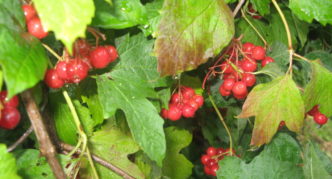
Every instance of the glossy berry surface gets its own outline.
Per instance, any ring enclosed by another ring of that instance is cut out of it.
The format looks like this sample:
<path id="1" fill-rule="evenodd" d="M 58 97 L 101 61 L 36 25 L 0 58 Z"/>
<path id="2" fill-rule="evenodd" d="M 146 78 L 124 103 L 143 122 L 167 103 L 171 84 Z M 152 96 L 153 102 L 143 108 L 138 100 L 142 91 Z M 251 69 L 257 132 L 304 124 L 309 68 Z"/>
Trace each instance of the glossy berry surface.
<path id="1" fill-rule="evenodd" d="M 240 67 L 246 72 L 252 72 L 256 71 L 257 67 L 257 63 L 253 60 L 246 59 L 244 60 L 243 60 Z"/>
<path id="2" fill-rule="evenodd" d="M 20 121 L 21 117 L 19 112 L 16 108 L 10 107 L 5 107 L 1 112 L 0 127 L 7 129 L 12 129 L 16 127 Z"/>
<path id="3" fill-rule="evenodd" d="M 216 148 L 212 147 L 208 147 L 206 151 L 206 154 L 209 156 L 213 156 L 217 154 L 217 152 Z"/>
<path id="4" fill-rule="evenodd" d="M 193 100 L 198 104 L 198 107 L 201 107 L 203 105 L 204 101 L 204 100 L 203 96 L 197 95 L 197 94 L 193 96 Z"/>
<path id="5" fill-rule="evenodd" d="M 315 114 L 314 114 L 313 118 L 316 123 L 320 125 L 323 125 L 327 123 L 328 119 L 325 115 L 319 112 Z"/>
<path id="6" fill-rule="evenodd" d="M 262 66 L 263 67 L 264 67 L 268 64 L 274 62 L 274 59 L 270 57 L 265 57 L 261 64 Z"/>
<path id="7" fill-rule="evenodd" d="M 60 78 L 66 81 L 67 80 L 71 79 L 70 78 L 68 74 L 67 67 L 67 62 L 65 61 L 60 61 L 56 64 L 55 69 L 55 70 Z"/>
<path id="8" fill-rule="evenodd" d="M 180 119 L 182 115 L 182 111 L 175 105 L 170 105 L 168 111 L 168 119 L 172 120 L 173 121 L 179 120 Z"/>
<path id="9" fill-rule="evenodd" d="M 46 84 L 50 87 L 55 89 L 60 88 L 64 85 L 64 82 L 60 77 L 57 72 L 53 69 L 49 69 L 46 73 L 45 78 L 45 80 L 44 78 Z"/>
<path id="10" fill-rule="evenodd" d="M 67 73 L 69 77 L 69 81 L 73 83 L 78 83 L 82 80 L 87 77 L 89 69 L 88 65 L 86 63 L 79 59 L 72 59 L 74 60 L 70 60 L 67 65 Z"/>
<path id="11" fill-rule="evenodd" d="M 219 87 L 219 93 L 223 96 L 228 96 L 232 93 L 230 92 L 232 91 L 224 89 L 222 85 Z"/>
<path id="12" fill-rule="evenodd" d="M 235 83 L 232 89 L 233 94 L 237 96 L 242 96 L 247 94 L 247 87 L 246 83 L 242 81 L 239 81 Z"/>
<path id="13" fill-rule="evenodd" d="M 18 96 L 14 96 L 10 99 L 7 98 L 7 91 L 1 91 L 0 94 L 0 99 L 2 103 L 5 103 L 3 104 L 7 107 L 12 107 L 16 108 L 19 104 L 19 100 Z"/>
<path id="14" fill-rule="evenodd" d="M 265 56 L 265 50 L 264 48 L 260 46 L 256 46 L 252 51 L 252 55 L 251 55 L 253 59 L 258 60 L 263 60 Z"/>
<path id="15" fill-rule="evenodd" d="M 182 87 L 181 91 L 183 98 L 189 99 L 193 97 L 195 94 L 195 93 L 194 89 L 187 87 Z"/>
<path id="16" fill-rule="evenodd" d="M 110 58 L 111 58 L 107 49 L 108 48 L 102 47 L 104 46 L 99 46 L 90 52 L 89 57 L 90 62 L 93 67 L 98 69 L 103 68 L 104 68 L 111 62 Z"/>
<path id="17" fill-rule="evenodd" d="M 41 39 L 47 36 L 48 34 L 48 33 L 43 27 L 41 21 L 38 17 L 33 17 L 35 18 L 30 19 L 27 23 L 28 32 L 32 35 L 38 38 L 39 39 Z"/>
<path id="18" fill-rule="evenodd" d="M 107 45 L 109 46 L 105 46 L 105 47 L 107 50 L 110 56 L 110 63 L 115 61 L 118 57 L 118 55 L 117 51 L 115 47 L 111 45 Z"/>
<path id="19" fill-rule="evenodd" d="M 190 105 L 186 104 L 182 107 L 182 113 L 183 117 L 187 118 L 191 118 L 195 116 L 195 110 L 196 112 L 195 108 Z"/>
<path id="20" fill-rule="evenodd" d="M 253 49 L 255 48 L 255 45 L 249 42 L 247 42 L 243 44 L 242 47 L 242 51 L 247 54 L 251 54 Z"/>
<path id="21" fill-rule="evenodd" d="M 22 5 L 22 7 L 26 21 L 28 21 L 34 17 L 37 16 L 36 10 L 35 9 L 32 5 L 26 4 L 24 5 Z"/>
<path id="22" fill-rule="evenodd" d="M 222 72 L 227 74 L 228 73 L 232 73 L 234 70 L 232 66 L 226 61 L 224 61 L 221 65 L 221 70 Z"/>
<path id="23" fill-rule="evenodd" d="M 249 87 L 252 87 L 256 82 L 256 78 L 254 74 L 248 73 L 244 73 L 242 77 L 242 81 Z"/>
<path id="24" fill-rule="evenodd" d="M 222 88 L 228 91 L 231 91 L 236 81 L 234 80 L 236 79 L 230 78 L 227 79 L 226 78 L 222 84 Z"/>
<path id="25" fill-rule="evenodd" d="M 308 110 L 308 115 L 314 116 L 316 113 L 319 113 L 319 107 L 320 106 L 316 105 L 309 111 Z"/>

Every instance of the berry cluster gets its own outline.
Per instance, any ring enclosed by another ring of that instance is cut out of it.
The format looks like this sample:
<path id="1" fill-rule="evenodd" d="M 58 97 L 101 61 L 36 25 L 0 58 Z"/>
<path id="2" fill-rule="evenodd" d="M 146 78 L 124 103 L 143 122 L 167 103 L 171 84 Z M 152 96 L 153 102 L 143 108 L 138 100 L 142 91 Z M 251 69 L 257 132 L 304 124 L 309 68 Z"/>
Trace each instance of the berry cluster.
<path id="1" fill-rule="evenodd" d="M 103 46 L 99 46 L 92 49 L 88 43 L 84 40 L 80 39 L 75 43 L 74 48 L 74 58 L 68 58 L 62 61 L 58 61 L 54 69 L 49 69 L 46 73 L 45 77 L 45 81 L 48 86 L 52 88 L 61 88 L 64 84 L 69 83 L 78 83 L 87 77 L 88 71 L 92 68 L 101 69 L 99 68 L 104 68 L 112 62 L 115 61 L 118 56 L 117 49 L 113 46 L 109 45 Z"/>
<path id="2" fill-rule="evenodd" d="M 313 118 L 313 119 L 317 124 L 322 125 L 326 124 L 328 120 L 327 116 L 323 114 L 319 111 L 319 106 L 317 105 L 315 105 L 307 114 L 314 117 Z"/>
<path id="3" fill-rule="evenodd" d="M 194 89 L 193 89 L 189 87 L 182 86 L 177 93 L 174 93 L 171 98 L 168 111 L 167 109 L 162 109 L 161 114 L 163 118 L 168 119 L 174 121 L 179 120 L 182 116 L 186 118 L 191 118 L 195 116 L 195 112 L 202 106 L 204 102 L 204 98 L 201 96 L 195 93 Z"/>
<path id="4" fill-rule="evenodd" d="M 33 5 L 25 4 L 21 6 L 22 7 L 25 17 L 27 25 L 28 32 L 39 39 L 41 39 L 47 36 L 48 34 L 47 30 L 44 29 L 42 25 L 41 21 Z"/>
<path id="5" fill-rule="evenodd" d="M 204 170 L 205 174 L 209 175 L 216 176 L 216 172 L 219 168 L 218 162 L 224 158 L 224 156 L 231 156 L 235 155 L 235 153 L 234 149 L 230 150 L 230 148 L 225 149 L 221 148 L 208 147 L 205 154 L 201 156 L 201 162 L 204 166 Z"/>
<path id="6" fill-rule="evenodd" d="M 21 118 L 19 111 L 17 109 L 19 102 L 18 96 L 15 96 L 10 99 L 7 98 L 7 91 L 1 91 L 0 94 L 0 100 L 3 105 L 3 109 L 1 110 L 0 127 L 6 129 L 11 129 L 15 128 L 18 124 Z"/>
<path id="7" fill-rule="evenodd" d="M 247 96 L 248 92 L 247 87 L 252 87 L 256 82 L 256 76 L 251 73 L 257 70 L 257 62 L 261 61 L 261 66 L 263 67 L 269 63 L 274 62 L 274 59 L 266 55 L 265 49 L 260 46 L 256 46 L 251 43 L 244 43 L 242 46 L 241 51 L 243 58 L 239 60 L 237 53 L 234 56 L 234 51 L 233 49 L 228 52 L 230 58 L 221 63 L 220 67 L 223 74 L 223 80 L 224 80 L 219 89 L 220 94 L 223 96 L 228 96 L 232 94 L 235 98 L 239 99 L 243 99 Z"/>

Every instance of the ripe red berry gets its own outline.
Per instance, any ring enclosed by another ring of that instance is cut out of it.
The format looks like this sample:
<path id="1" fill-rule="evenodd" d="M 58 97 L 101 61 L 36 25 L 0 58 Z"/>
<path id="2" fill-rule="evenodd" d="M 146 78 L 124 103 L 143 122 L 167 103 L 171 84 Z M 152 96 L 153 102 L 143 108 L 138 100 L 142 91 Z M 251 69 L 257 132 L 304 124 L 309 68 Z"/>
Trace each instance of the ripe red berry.
<path id="1" fill-rule="evenodd" d="M 67 80 L 71 79 L 70 78 L 67 71 L 68 67 L 67 69 L 67 62 L 65 61 L 60 61 L 56 64 L 55 69 L 55 70 L 60 78 L 66 81 Z"/>
<path id="2" fill-rule="evenodd" d="M 270 57 L 265 57 L 261 64 L 262 68 L 263 67 L 270 63 L 274 62 L 274 59 Z"/>
<path id="3" fill-rule="evenodd" d="M 182 111 L 175 105 L 169 105 L 168 115 L 168 119 L 172 120 L 173 121 L 179 120 L 180 119 L 182 115 Z"/>
<path id="4" fill-rule="evenodd" d="M 213 176 L 216 176 L 216 173 L 219 168 L 218 164 L 211 166 L 210 168 Z"/>
<path id="5" fill-rule="evenodd" d="M 242 81 L 245 82 L 248 87 L 249 87 L 253 86 L 256 82 L 256 78 L 254 74 L 248 73 L 244 73 L 242 77 Z"/>
<path id="6" fill-rule="evenodd" d="M 41 39 L 47 36 L 48 34 L 48 33 L 43 27 L 41 21 L 38 17 L 33 17 L 35 18 L 30 19 L 27 23 L 28 32 L 32 35 L 38 38 L 39 39 Z"/>
<path id="7" fill-rule="evenodd" d="M 118 54 L 116 48 L 115 47 L 111 45 L 108 45 L 104 47 L 107 49 L 107 50 L 110 56 L 110 63 L 114 61 L 118 58 Z"/>
<path id="8" fill-rule="evenodd" d="M 7 91 L 1 91 L 0 94 L 0 99 L 3 104 L 4 102 L 5 107 L 12 107 L 16 108 L 19 104 L 19 100 L 18 96 L 14 96 L 10 99 L 7 98 Z"/>
<path id="9" fill-rule="evenodd" d="M 285 126 L 285 121 L 281 121 L 278 127 L 278 131 L 279 130 L 284 126 Z"/>
<path id="10" fill-rule="evenodd" d="M 243 44 L 242 47 L 242 51 L 247 54 L 251 54 L 253 49 L 255 48 L 255 45 L 249 42 L 247 42 Z"/>
<path id="11" fill-rule="evenodd" d="M 207 155 L 202 155 L 201 158 L 201 163 L 204 165 L 206 165 L 209 159 L 211 159 L 211 157 Z"/>
<path id="12" fill-rule="evenodd" d="M 74 55 L 72 56 L 76 56 L 78 55 L 79 57 L 83 57 L 88 56 L 89 52 L 91 48 L 90 44 L 84 39 L 80 39 L 76 40 L 76 41 L 74 45 Z"/>
<path id="13" fill-rule="evenodd" d="M 196 110 L 191 106 L 187 104 L 184 104 L 182 108 L 182 113 L 183 117 L 187 118 L 191 118 L 195 116 L 195 112 Z"/>
<path id="14" fill-rule="evenodd" d="M 170 102 L 174 104 L 180 103 L 181 100 L 180 95 L 179 93 L 174 93 L 171 97 L 171 98 Z"/>
<path id="15" fill-rule="evenodd" d="M 256 46 L 252 51 L 252 55 L 251 55 L 253 59 L 258 60 L 263 60 L 265 56 L 265 52 L 266 53 L 264 48 L 260 46 Z"/>
<path id="16" fill-rule="evenodd" d="M 253 60 L 250 60 L 245 58 L 242 62 L 240 67 L 246 72 L 252 72 L 256 71 L 257 67 L 257 63 Z"/>
<path id="17" fill-rule="evenodd" d="M 194 95 L 192 99 L 198 104 L 198 107 L 200 107 L 204 104 L 204 100 L 203 96 L 197 95 L 198 94 Z"/>
<path id="18" fill-rule="evenodd" d="M 239 81 L 235 83 L 232 89 L 232 91 L 235 97 L 236 96 L 241 96 L 246 95 L 248 91 L 247 92 L 247 87 L 246 83 L 242 81 Z"/>
<path id="19" fill-rule="evenodd" d="M 111 57 L 107 49 L 108 48 L 102 47 L 104 46 L 99 46 L 91 51 L 89 55 L 89 59 L 91 64 L 94 68 L 100 69 L 101 68 L 105 68 L 111 61 Z"/>
<path id="20" fill-rule="evenodd" d="M 161 116 L 165 119 L 169 118 L 168 117 L 168 110 L 167 110 L 163 108 L 161 111 Z"/>
<path id="21" fill-rule="evenodd" d="M 221 70 L 222 72 L 227 74 L 228 73 L 232 73 L 234 70 L 232 66 L 226 61 L 225 61 L 223 62 L 222 62 L 221 66 Z"/>
<path id="22" fill-rule="evenodd" d="M 212 156 L 216 155 L 217 151 L 216 148 L 215 148 L 211 146 L 212 147 L 208 147 L 206 151 L 206 154 L 210 156 Z"/>
<path id="23" fill-rule="evenodd" d="M 236 79 L 230 78 L 227 79 L 226 78 L 222 84 L 222 88 L 223 88 L 228 91 L 231 91 L 236 81 L 234 80 Z"/>
<path id="24" fill-rule="evenodd" d="M 32 5 L 24 4 L 26 5 L 22 5 L 22 7 L 26 21 L 28 21 L 34 17 L 38 15 L 37 14 L 35 9 Z"/>
<path id="25" fill-rule="evenodd" d="M 210 167 L 204 166 L 204 171 L 206 175 L 213 175 L 213 173 Z"/>
<path id="26" fill-rule="evenodd" d="M 320 106 L 316 105 L 308 112 L 308 115 L 314 116 L 316 113 L 319 113 L 319 107 Z"/>
<path id="27" fill-rule="evenodd" d="M 314 114 L 313 118 L 316 123 L 320 125 L 323 125 L 327 123 L 328 119 L 325 115 L 319 112 L 315 114 Z"/>
<path id="28" fill-rule="evenodd" d="M 217 148 L 216 151 L 216 155 L 220 155 L 224 153 L 226 151 L 222 148 Z"/>
<path id="29" fill-rule="evenodd" d="M 192 88 L 183 86 L 181 89 L 181 92 L 184 99 L 188 99 L 192 98 L 195 94 L 194 88 L 193 90 Z"/>
<path id="30" fill-rule="evenodd" d="M 67 65 L 67 73 L 69 77 L 69 82 L 75 83 L 79 83 L 82 80 L 87 77 L 89 69 L 88 65 L 80 59 L 73 59 L 69 61 Z"/>
<path id="31" fill-rule="evenodd" d="M 15 128 L 18 124 L 20 120 L 21 117 L 19 112 L 16 108 L 12 107 L 5 107 L 1 112 L 0 127 L 7 129 L 11 129 Z"/>
<path id="32" fill-rule="evenodd" d="M 57 89 L 55 88 L 61 88 L 64 84 L 64 82 L 60 77 L 57 72 L 53 69 L 48 69 L 50 70 L 47 70 L 45 77 L 45 82 L 49 87 Z"/>
<path id="33" fill-rule="evenodd" d="M 194 108 L 195 112 L 200 106 L 199 105 L 195 100 L 196 99 L 191 98 L 188 102 L 187 105 L 192 106 L 190 107 Z"/>
<path id="34" fill-rule="evenodd" d="M 220 85 L 219 89 L 219 93 L 223 96 L 229 96 L 231 93 L 232 92 L 223 88 L 223 85 Z"/>

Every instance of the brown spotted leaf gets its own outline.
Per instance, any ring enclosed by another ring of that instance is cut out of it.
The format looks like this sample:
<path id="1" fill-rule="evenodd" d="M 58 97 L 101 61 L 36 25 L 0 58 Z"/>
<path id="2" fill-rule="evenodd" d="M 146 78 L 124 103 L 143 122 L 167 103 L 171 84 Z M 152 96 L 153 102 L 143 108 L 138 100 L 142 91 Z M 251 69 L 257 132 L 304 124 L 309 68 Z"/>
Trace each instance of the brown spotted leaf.
<path id="1" fill-rule="evenodd" d="M 158 59 L 158 69 L 162 76 L 175 74 L 184 71 L 194 69 L 199 65 L 206 62 L 209 58 L 214 56 L 220 52 L 229 42 L 234 34 L 234 24 L 232 14 L 229 8 L 223 0 L 180 0 L 165 0 L 161 13 L 162 17 L 157 32 L 157 38 L 154 51 Z"/>
<path id="2" fill-rule="evenodd" d="M 299 132 L 303 125 L 304 114 L 305 112 L 304 107 L 304 103 L 300 93 L 295 83 L 292 79 L 290 75 L 286 75 L 278 78 L 268 83 L 258 85 L 251 91 L 246 100 L 243 106 L 242 113 L 237 117 L 241 118 L 245 118 L 255 116 L 255 123 L 252 135 L 251 145 L 260 146 L 266 143 L 269 143 L 277 131 L 279 125 L 281 121 L 285 121 L 286 125 L 288 129 L 295 132 Z"/>

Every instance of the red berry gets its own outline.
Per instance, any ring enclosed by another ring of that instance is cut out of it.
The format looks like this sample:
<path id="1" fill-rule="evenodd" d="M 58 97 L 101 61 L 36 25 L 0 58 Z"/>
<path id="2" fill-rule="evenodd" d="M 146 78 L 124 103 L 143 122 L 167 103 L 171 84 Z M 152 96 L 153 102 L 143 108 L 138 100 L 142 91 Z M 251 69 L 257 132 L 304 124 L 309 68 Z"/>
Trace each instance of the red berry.
<path id="1" fill-rule="evenodd" d="M 248 73 L 244 73 L 242 77 L 242 81 L 245 82 L 248 87 L 249 87 L 253 86 L 256 82 L 256 78 L 254 74 Z"/>
<path id="2" fill-rule="evenodd" d="M 49 87 L 57 89 L 55 88 L 61 88 L 64 84 L 64 82 L 60 77 L 57 72 L 53 69 L 48 69 L 50 70 L 47 70 L 45 77 L 45 82 Z"/>
<path id="3" fill-rule="evenodd" d="M 213 175 L 213 173 L 210 167 L 204 166 L 204 171 L 206 175 Z"/>
<path id="4" fill-rule="evenodd" d="M 316 105 L 308 112 L 308 115 L 314 116 L 316 113 L 319 113 L 319 107 L 320 106 Z"/>
<path id="5" fill-rule="evenodd" d="M 201 158 L 201 163 L 204 165 L 206 165 L 209 159 L 211 159 L 211 157 L 207 155 L 202 155 Z"/>
<path id="6" fill-rule="evenodd" d="M 213 156 L 217 154 L 217 152 L 216 148 L 212 147 L 208 147 L 206 151 L 206 154 L 210 156 Z"/>
<path id="7" fill-rule="evenodd" d="M 247 87 L 246 83 L 242 81 L 239 81 L 235 83 L 232 89 L 232 91 L 235 97 L 236 96 L 242 96 L 246 94 L 247 94 L 248 90 L 247 92 Z"/>
<path id="8" fill-rule="evenodd" d="M 204 100 L 203 96 L 197 95 L 198 94 L 194 95 L 192 99 L 198 104 L 198 107 L 200 107 L 204 104 Z"/>
<path id="9" fill-rule="evenodd" d="M 82 57 L 88 56 L 88 55 L 91 48 L 90 44 L 84 39 L 80 39 L 76 40 L 76 41 L 74 45 L 74 56 L 80 55 L 78 56 Z"/>
<path id="10" fill-rule="evenodd" d="M 246 72 L 252 72 L 256 71 L 257 67 L 257 63 L 253 60 L 250 60 L 245 58 L 242 62 L 240 67 Z"/>
<path id="11" fill-rule="evenodd" d="M 261 64 L 262 68 L 263 67 L 270 63 L 274 62 L 274 59 L 270 57 L 265 57 Z"/>
<path id="12" fill-rule="evenodd" d="M 264 48 L 260 46 L 256 46 L 252 51 L 252 55 L 251 55 L 253 59 L 258 60 L 263 60 L 265 56 L 265 50 Z"/>
<path id="13" fill-rule="evenodd" d="M 227 74 L 228 73 L 232 73 L 234 70 L 232 66 L 226 61 L 225 61 L 223 62 L 222 62 L 221 66 L 221 70 L 222 72 Z"/>
<path id="14" fill-rule="evenodd" d="M 161 111 L 161 116 L 165 119 L 169 118 L 168 117 L 168 110 L 167 110 L 163 108 Z"/>
<path id="15" fill-rule="evenodd" d="M 242 51 L 247 54 L 251 54 L 253 49 L 255 48 L 255 45 L 249 42 L 247 42 L 243 44 L 242 47 Z"/>
<path id="16" fill-rule="evenodd" d="M 278 127 L 278 131 L 279 130 L 284 126 L 285 126 L 285 121 L 281 121 Z"/>
<path id="17" fill-rule="evenodd" d="M 22 5 L 22 7 L 26 21 L 28 21 L 34 17 L 38 15 L 37 14 L 35 9 L 32 5 L 24 4 L 26 5 Z"/>
<path id="18" fill-rule="evenodd" d="M 235 79 L 231 78 L 227 79 L 225 79 L 222 85 L 222 88 L 228 91 L 231 91 L 235 83 Z"/>
<path id="19" fill-rule="evenodd" d="M 319 112 L 315 114 L 314 114 L 313 118 L 316 123 L 320 125 L 323 125 L 327 123 L 328 119 L 325 115 Z"/>
<path id="20" fill-rule="evenodd" d="M 98 69 L 103 68 L 105 68 L 111 61 L 111 57 L 107 49 L 108 48 L 102 47 L 104 46 L 99 46 L 90 52 L 89 57 L 90 62 L 93 67 Z"/>
<path id="21" fill-rule="evenodd" d="M 193 108 L 194 108 L 195 111 L 200 107 L 198 103 L 192 98 L 192 100 L 191 98 L 187 104 Z"/>
<path id="22" fill-rule="evenodd" d="M 223 85 L 220 85 L 219 89 L 219 93 L 223 96 L 229 96 L 231 93 L 232 92 L 223 88 Z"/>
<path id="23" fill-rule="evenodd" d="M 169 105 L 168 115 L 168 119 L 172 120 L 173 121 L 179 120 L 180 119 L 182 115 L 182 111 L 175 105 Z"/>
<path id="24" fill-rule="evenodd" d="M 116 48 L 115 47 L 111 45 L 108 45 L 104 47 L 107 49 L 107 50 L 110 56 L 110 63 L 114 61 L 118 58 L 118 54 Z"/>
<path id="25" fill-rule="evenodd" d="M 68 67 L 67 69 L 67 62 L 65 61 L 59 61 L 56 65 L 55 70 L 60 78 L 66 81 L 67 80 L 71 79 L 70 78 L 67 71 Z"/>
<path id="26" fill-rule="evenodd" d="M 21 117 L 19 112 L 16 108 L 12 107 L 5 107 L 1 112 L 0 127 L 7 129 L 11 129 L 15 128 L 18 124 L 20 120 Z"/>
<path id="27" fill-rule="evenodd" d="M 219 155 L 223 154 L 225 150 L 222 148 L 217 148 L 216 150 L 216 154 Z"/>
<path id="28" fill-rule="evenodd" d="M 180 94 L 178 93 L 174 93 L 171 97 L 171 103 L 176 104 L 181 102 Z"/>
<path id="29" fill-rule="evenodd" d="M 214 159 L 209 159 L 206 164 L 207 167 L 211 168 L 212 166 L 217 164 L 217 161 Z"/>
<path id="30" fill-rule="evenodd" d="M 216 173 L 219 168 L 218 164 L 211 166 L 210 168 L 213 176 L 216 176 Z"/>
<path id="31" fill-rule="evenodd" d="M 185 104 L 182 108 L 182 115 L 186 118 L 191 118 L 195 116 L 195 112 L 196 110 L 191 106 L 187 104 Z"/>
<path id="32" fill-rule="evenodd" d="M 19 100 L 18 96 L 14 96 L 10 99 L 7 98 L 7 91 L 1 91 L 0 94 L 0 98 L 1 102 L 3 102 L 6 108 L 7 107 L 12 107 L 16 108 L 19 104 Z"/>
<path id="33" fill-rule="evenodd" d="M 245 99 L 248 94 L 247 92 L 246 94 L 242 95 L 234 95 L 236 94 L 232 95 L 237 99 L 240 100 Z"/>
<path id="34" fill-rule="evenodd" d="M 183 86 L 181 89 L 181 92 L 184 99 L 188 99 L 192 98 L 195 94 L 194 88 L 193 90 L 192 88 Z"/>
<path id="35" fill-rule="evenodd" d="M 87 77 L 89 69 L 88 65 L 80 59 L 73 59 L 69 61 L 67 65 L 67 73 L 69 77 L 69 82 L 75 83 L 79 83 L 82 80 Z"/>
<path id="36" fill-rule="evenodd" d="M 32 35 L 38 38 L 39 39 L 41 39 L 47 36 L 48 34 L 48 33 L 43 27 L 41 21 L 38 17 L 33 17 L 35 18 L 30 19 L 27 24 L 28 32 Z"/>

